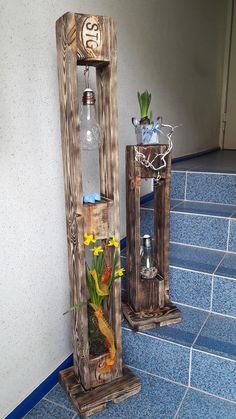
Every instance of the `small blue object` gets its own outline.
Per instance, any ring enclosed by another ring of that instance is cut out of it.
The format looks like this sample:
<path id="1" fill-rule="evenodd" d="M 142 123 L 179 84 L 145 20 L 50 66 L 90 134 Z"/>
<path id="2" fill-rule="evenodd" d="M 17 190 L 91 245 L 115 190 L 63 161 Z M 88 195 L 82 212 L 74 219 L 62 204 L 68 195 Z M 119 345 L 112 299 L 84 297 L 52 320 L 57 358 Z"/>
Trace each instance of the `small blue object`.
<path id="1" fill-rule="evenodd" d="M 86 203 L 95 203 L 95 199 L 92 194 L 86 194 L 88 195 L 84 195 L 83 198 L 83 202 Z"/>
<path id="2" fill-rule="evenodd" d="M 101 195 L 98 193 L 93 193 L 91 194 L 87 194 L 83 196 L 83 202 L 86 203 L 95 203 L 95 201 L 100 201 L 101 199 Z"/>
<path id="3" fill-rule="evenodd" d="M 98 193 L 94 193 L 93 195 L 96 201 L 100 201 L 101 199 L 101 195 Z"/>

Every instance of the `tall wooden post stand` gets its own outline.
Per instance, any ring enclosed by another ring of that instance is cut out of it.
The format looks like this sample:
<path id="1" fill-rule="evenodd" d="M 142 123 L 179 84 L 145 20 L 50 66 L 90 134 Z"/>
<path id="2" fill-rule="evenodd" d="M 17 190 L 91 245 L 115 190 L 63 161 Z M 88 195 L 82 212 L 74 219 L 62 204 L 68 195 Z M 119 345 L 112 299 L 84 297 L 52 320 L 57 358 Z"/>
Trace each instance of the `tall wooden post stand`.
<path id="1" fill-rule="evenodd" d="M 116 53 L 116 24 L 111 18 L 78 14 L 68 12 L 56 22 L 58 68 L 62 147 L 64 167 L 65 191 L 69 269 L 71 300 L 71 306 L 81 301 L 87 301 L 88 296 L 86 283 L 85 266 L 84 233 L 93 234 L 96 239 L 104 240 L 114 235 L 119 240 L 119 200 L 118 177 L 118 153 L 116 87 L 117 60 Z M 116 279 L 113 284 L 107 305 L 106 315 L 113 330 L 116 350 L 116 361 L 109 373 L 103 374 L 99 368 L 108 356 L 107 352 L 94 358 L 90 353 L 88 337 L 88 319 L 87 304 L 83 305 L 73 313 L 73 346 L 74 366 L 66 370 L 60 372 L 60 382 L 83 418 L 104 409 L 108 401 L 119 402 L 140 391 L 140 382 L 127 368 L 122 367 L 121 318 L 121 292 L 120 279 Z M 102 201 L 95 204 L 83 204 L 82 178 L 81 167 L 77 65 L 87 65 L 96 67 L 99 118 L 104 134 L 103 146 L 100 150 L 100 185 L 101 195 L 105 197 Z"/>
<path id="2" fill-rule="evenodd" d="M 128 285 L 128 301 L 123 303 L 123 313 L 129 323 L 134 330 L 142 330 L 154 328 L 158 324 L 162 326 L 181 321 L 180 311 L 169 301 L 169 279 L 168 275 L 169 267 L 169 235 L 170 213 L 170 184 L 171 156 L 169 153 L 165 158 L 166 162 L 166 166 L 159 170 L 159 181 L 154 183 L 154 263 L 158 270 L 157 275 L 152 279 L 142 278 L 140 271 L 140 184 L 141 178 L 156 178 L 157 172 L 150 167 L 146 167 L 135 159 L 137 152 L 145 155 L 148 161 L 152 161 L 155 157 L 156 153 L 161 154 L 165 153 L 168 146 L 165 144 L 159 144 L 155 145 L 133 146 L 127 146 L 126 151 L 126 203 L 127 207 L 126 211 L 127 223 L 127 266 L 126 270 Z M 160 158 L 156 162 L 156 167 L 164 166 Z"/>

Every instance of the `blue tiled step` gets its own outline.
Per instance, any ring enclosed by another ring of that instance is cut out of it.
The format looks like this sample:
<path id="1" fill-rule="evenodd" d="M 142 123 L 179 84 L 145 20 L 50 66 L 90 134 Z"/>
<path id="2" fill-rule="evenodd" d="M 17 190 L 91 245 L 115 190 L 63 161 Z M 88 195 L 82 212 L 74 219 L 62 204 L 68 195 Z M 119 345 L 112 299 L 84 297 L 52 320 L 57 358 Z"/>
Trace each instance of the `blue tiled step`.
<path id="1" fill-rule="evenodd" d="M 216 251 L 197 248 L 190 246 L 171 244 L 170 249 L 170 296 L 171 300 L 198 308 L 230 316 L 236 317 L 236 255 Z"/>
<path id="2" fill-rule="evenodd" d="M 236 320 L 234 319 L 225 318 L 224 316 L 210 315 L 207 321 L 193 346 L 192 352 L 191 385 L 192 386 L 224 398 L 234 401 L 236 401 L 236 335 Z"/>
<path id="3" fill-rule="evenodd" d="M 199 201 L 217 203 L 236 205 L 236 174 L 227 174 L 209 173 L 189 171 L 177 171 L 173 170 L 171 180 L 172 184 L 171 191 L 171 195 L 173 199 L 184 199 L 194 201 Z"/>
<path id="4" fill-rule="evenodd" d="M 236 401 L 235 375 L 236 371 L 236 362 L 235 358 L 236 342 L 236 319 L 229 319 L 224 316 L 214 315 L 210 315 L 206 312 L 185 307 L 179 306 L 184 319 L 182 323 L 161 328 L 157 328 L 150 331 L 136 333 L 130 330 L 126 323 L 123 327 L 123 337 L 124 359 L 125 363 L 129 365 L 155 375 L 157 375 L 169 380 L 193 387 L 228 400 Z"/>
<path id="5" fill-rule="evenodd" d="M 140 379 L 142 384 L 142 388 L 140 393 L 119 404 L 109 403 L 104 411 L 93 416 L 96 419 L 127 419 L 134 416 L 140 419 L 146 417 L 151 419 L 158 418 L 172 419 L 177 418 L 197 418 L 232 419 L 236 417 L 235 388 L 234 384 L 236 363 L 233 359 L 235 342 L 235 323 L 227 324 L 224 316 L 209 316 L 206 312 L 187 308 L 179 306 L 183 316 L 183 323 L 134 334 L 124 322 L 122 329 L 123 333 L 123 359 Z M 27 419 L 40 418 L 57 418 L 80 419 L 73 406 L 58 383 L 26 416 Z"/>
<path id="6" fill-rule="evenodd" d="M 236 206 L 216 204 L 196 203 L 188 201 L 171 200 L 171 212 L 170 241 L 180 243 L 212 249 L 227 251 L 236 253 Z M 141 207 L 141 235 L 148 234 L 153 235 L 153 200 Z"/>
<path id="7" fill-rule="evenodd" d="M 171 243 L 170 248 L 170 298 L 173 302 L 229 316 L 236 317 L 236 255 L 220 251 L 208 250 L 186 245 Z M 125 248 L 122 252 L 122 266 L 126 268 Z M 122 283 L 124 291 L 126 288 L 126 277 L 124 277 Z"/>

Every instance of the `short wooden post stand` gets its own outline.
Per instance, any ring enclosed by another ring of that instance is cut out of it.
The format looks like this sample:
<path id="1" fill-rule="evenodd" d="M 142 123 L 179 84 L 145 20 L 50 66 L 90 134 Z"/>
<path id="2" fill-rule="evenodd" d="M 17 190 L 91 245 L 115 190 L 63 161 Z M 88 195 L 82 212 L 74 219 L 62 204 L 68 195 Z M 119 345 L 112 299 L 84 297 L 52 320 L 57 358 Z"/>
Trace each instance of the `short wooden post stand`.
<path id="1" fill-rule="evenodd" d="M 85 264 L 84 233 L 93 234 L 96 239 L 106 239 L 114 235 L 119 239 L 119 209 L 118 164 L 117 115 L 116 94 L 116 24 L 111 18 L 70 13 L 66 13 L 56 23 L 58 70 L 60 102 L 61 132 L 64 170 L 69 268 L 71 299 L 71 306 L 87 299 L 87 290 L 85 274 Z M 114 333 L 116 352 L 116 361 L 109 374 L 100 374 L 97 369 L 108 355 L 107 353 L 97 357 L 91 357 L 88 339 L 88 320 L 87 305 L 83 306 L 73 314 L 73 343 L 74 367 L 60 372 L 60 382 L 83 418 L 104 409 L 108 401 L 119 402 L 140 391 L 140 382 L 127 368 L 122 367 L 121 320 L 121 292 L 120 279 L 115 279 L 107 306 L 106 314 Z M 103 128 L 104 136 L 103 146 L 100 151 L 100 183 L 101 195 L 107 197 L 96 204 L 83 204 L 82 178 L 80 156 L 79 108 L 78 94 L 77 65 L 90 65 L 96 67 L 99 119 Z"/>
<path id="2" fill-rule="evenodd" d="M 127 146 L 126 151 L 126 192 L 127 208 L 126 212 L 127 216 L 127 266 L 126 270 L 128 285 L 128 301 L 123 303 L 123 312 L 131 327 L 135 330 L 142 330 L 154 328 L 158 324 L 162 326 L 181 321 L 180 311 L 169 301 L 169 280 L 168 276 L 169 266 L 169 235 L 170 213 L 170 183 L 171 155 L 169 154 L 165 157 L 166 161 L 166 167 L 160 170 L 160 181 L 154 185 L 154 255 L 155 265 L 158 269 L 158 275 L 153 279 L 143 279 L 140 274 L 140 184 L 141 178 L 156 178 L 157 172 L 150 168 L 145 167 L 135 160 L 135 155 L 137 151 L 144 154 L 149 161 L 152 161 L 156 154 L 165 152 L 167 145 L 163 144 L 156 145 L 134 146 Z M 155 162 L 157 167 L 163 164 L 160 159 Z"/>

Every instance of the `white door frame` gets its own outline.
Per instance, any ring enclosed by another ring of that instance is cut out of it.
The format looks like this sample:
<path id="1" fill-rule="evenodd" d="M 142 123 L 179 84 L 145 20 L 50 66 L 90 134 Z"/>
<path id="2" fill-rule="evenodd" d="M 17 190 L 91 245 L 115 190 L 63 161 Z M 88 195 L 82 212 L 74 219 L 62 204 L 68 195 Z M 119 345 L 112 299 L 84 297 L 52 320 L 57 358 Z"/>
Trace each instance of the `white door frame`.
<path id="1" fill-rule="evenodd" d="M 221 105 L 220 122 L 219 145 L 223 150 L 224 146 L 225 128 L 227 114 L 227 105 L 228 87 L 229 81 L 230 59 L 231 47 L 232 37 L 233 19 L 234 11 L 234 7 L 236 7 L 235 0 L 228 0 L 227 13 L 226 31 L 225 38 L 225 46 L 224 59 L 223 70 L 222 93 Z"/>

